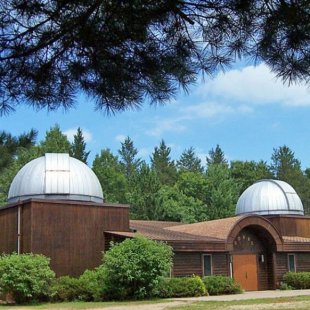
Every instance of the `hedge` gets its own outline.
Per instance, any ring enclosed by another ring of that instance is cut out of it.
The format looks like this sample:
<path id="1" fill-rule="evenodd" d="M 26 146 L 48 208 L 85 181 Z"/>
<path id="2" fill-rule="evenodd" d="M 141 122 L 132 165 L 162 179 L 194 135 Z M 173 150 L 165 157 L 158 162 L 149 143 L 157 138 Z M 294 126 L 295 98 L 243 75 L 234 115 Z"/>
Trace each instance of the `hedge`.
<path id="1" fill-rule="evenodd" d="M 294 289 L 310 289 L 310 272 L 289 272 L 284 275 L 283 280 L 285 284 Z"/>
<path id="2" fill-rule="evenodd" d="M 202 278 L 202 280 L 204 284 L 209 295 L 213 295 L 232 294 L 237 294 L 242 292 L 242 287 L 231 278 L 226 276 L 207 276 Z"/>
<path id="3" fill-rule="evenodd" d="M 204 285 L 200 277 L 196 276 L 192 277 L 188 277 L 168 278 L 162 278 L 159 282 L 155 288 L 153 293 L 154 297 L 166 298 L 175 297 L 194 297 L 201 296 L 206 294 L 206 290 Z"/>

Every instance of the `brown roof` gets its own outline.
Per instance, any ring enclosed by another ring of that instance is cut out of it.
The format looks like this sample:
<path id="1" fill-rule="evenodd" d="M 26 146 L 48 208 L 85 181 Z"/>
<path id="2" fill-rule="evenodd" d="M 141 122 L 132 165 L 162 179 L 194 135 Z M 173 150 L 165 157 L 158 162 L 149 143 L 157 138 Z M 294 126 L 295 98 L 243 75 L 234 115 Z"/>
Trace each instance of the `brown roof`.
<path id="1" fill-rule="evenodd" d="M 228 218 L 215 220 L 196 223 L 190 224 L 185 224 L 177 226 L 172 227 L 168 227 L 167 230 L 175 232 L 181 232 L 189 234 L 197 235 L 205 237 L 214 238 L 225 240 L 227 239 L 228 235 L 232 228 L 243 216 L 237 216 Z"/>
<path id="2" fill-rule="evenodd" d="M 180 240 L 188 241 L 192 240 L 211 241 L 225 241 L 227 238 L 230 231 L 234 225 L 242 216 L 209 221 L 197 223 L 187 224 L 176 222 L 157 221 L 135 220 L 130 220 L 130 228 L 133 232 L 108 231 L 108 233 L 125 237 L 133 237 L 135 233 L 139 233 L 151 239 L 158 240 L 163 240 L 167 241 Z"/>

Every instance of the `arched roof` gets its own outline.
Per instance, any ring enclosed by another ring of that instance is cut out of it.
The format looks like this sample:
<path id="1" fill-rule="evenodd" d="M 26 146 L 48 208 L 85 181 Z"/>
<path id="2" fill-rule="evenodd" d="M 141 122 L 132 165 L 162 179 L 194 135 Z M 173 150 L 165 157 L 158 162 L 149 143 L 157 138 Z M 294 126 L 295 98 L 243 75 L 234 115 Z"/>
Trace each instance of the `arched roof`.
<path id="1" fill-rule="evenodd" d="M 75 200 L 99 202 L 103 202 L 103 195 L 101 186 L 98 179 L 92 170 L 84 163 L 63 153 L 48 153 L 43 156 L 31 161 L 21 168 L 13 180 L 10 187 L 8 197 L 8 202 L 14 202 L 31 198 L 63 199 L 70 200 Z"/>
<path id="2" fill-rule="evenodd" d="M 278 214 L 299 215 L 304 215 L 304 211 L 302 203 L 299 197 L 293 187 L 284 181 L 274 180 L 269 179 L 267 180 L 261 180 L 248 187 L 242 194 L 237 202 L 236 211 L 236 215 L 247 214 L 272 215 Z"/>

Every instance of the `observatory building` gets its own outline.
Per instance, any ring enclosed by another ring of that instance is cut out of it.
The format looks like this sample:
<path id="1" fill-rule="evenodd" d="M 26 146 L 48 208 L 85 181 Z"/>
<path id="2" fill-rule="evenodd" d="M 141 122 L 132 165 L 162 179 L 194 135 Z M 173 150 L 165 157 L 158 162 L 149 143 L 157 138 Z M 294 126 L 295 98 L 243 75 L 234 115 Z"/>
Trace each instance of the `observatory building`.
<path id="1" fill-rule="evenodd" d="M 0 208 L 0 252 L 35 253 L 43 254 L 51 258 L 51 266 L 58 276 L 63 275 L 79 276 L 84 270 L 98 266 L 102 259 L 102 253 L 108 249 L 110 241 L 121 241 L 135 236 L 138 232 L 150 239 L 165 241 L 173 247 L 175 257 L 171 276 L 212 275 L 224 275 L 233 277 L 247 290 L 258 290 L 275 289 L 280 285 L 283 275 L 288 271 L 310 271 L 310 217 L 304 215 L 303 204 L 295 191 L 287 182 L 272 180 L 261 180 L 246 189 L 239 199 L 236 208 L 236 217 L 190 224 L 172 222 L 129 220 L 129 205 L 104 203 L 101 186 L 96 176 L 88 166 L 66 154 L 47 154 L 41 157 L 33 160 L 24 166 L 16 175 L 9 190 L 9 204 Z"/>

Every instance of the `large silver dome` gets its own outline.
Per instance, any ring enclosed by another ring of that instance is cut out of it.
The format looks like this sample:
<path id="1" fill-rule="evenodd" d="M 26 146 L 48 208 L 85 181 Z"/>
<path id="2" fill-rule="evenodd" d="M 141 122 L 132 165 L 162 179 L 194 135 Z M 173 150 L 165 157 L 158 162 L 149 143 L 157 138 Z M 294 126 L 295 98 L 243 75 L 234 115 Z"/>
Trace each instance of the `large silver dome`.
<path id="1" fill-rule="evenodd" d="M 293 215 L 304 215 L 304 211 L 302 203 L 294 188 L 284 181 L 275 180 L 271 180 L 261 180 L 248 187 L 242 194 L 237 202 L 236 211 L 236 215 L 252 213 L 262 215 L 284 214 Z"/>
<path id="2" fill-rule="evenodd" d="M 98 179 L 92 170 L 84 163 L 63 153 L 48 153 L 43 156 L 31 161 L 21 168 L 13 180 L 10 187 L 8 197 L 8 202 L 14 202 L 31 198 L 63 199 L 70 200 L 77 200 L 98 202 L 99 203 L 103 202 L 103 195 L 101 186 Z"/>

